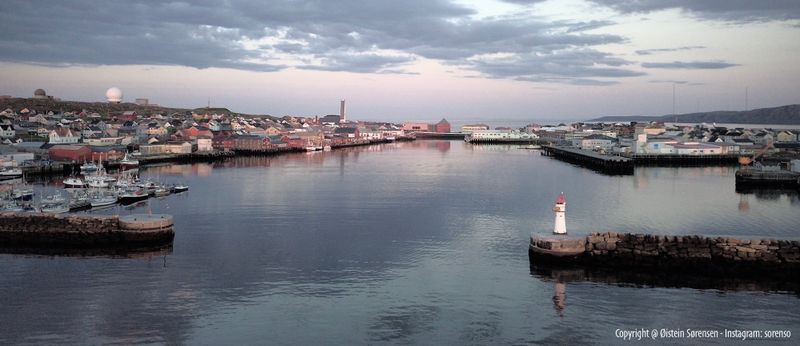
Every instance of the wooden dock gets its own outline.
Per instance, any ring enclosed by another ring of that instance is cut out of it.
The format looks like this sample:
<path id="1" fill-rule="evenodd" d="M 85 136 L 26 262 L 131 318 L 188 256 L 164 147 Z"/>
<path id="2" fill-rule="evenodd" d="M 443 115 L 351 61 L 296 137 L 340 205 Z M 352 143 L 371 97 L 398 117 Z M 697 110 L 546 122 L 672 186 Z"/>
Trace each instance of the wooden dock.
<path id="1" fill-rule="evenodd" d="M 624 157 L 605 155 L 592 151 L 560 146 L 554 146 L 546 145 L 542 147 L 542 155 L 551 156 L 569 162 L 597 170 L 603 173 L 612 174 L 633 174 L 634 167 L 633 160 Z"/>
<path id="2" fill-rule="evenodd" d="M 740 155 L 736 154 L 698 155 L 672 154 L 634 154 L 630 157 L 636 165 L 652 165 L 657 166 L 661 165 L 674 166 L 689 166 L 718 165 L 723 165 L 727 164 L 732 165 L 738 164 L 738 159 Z"/>

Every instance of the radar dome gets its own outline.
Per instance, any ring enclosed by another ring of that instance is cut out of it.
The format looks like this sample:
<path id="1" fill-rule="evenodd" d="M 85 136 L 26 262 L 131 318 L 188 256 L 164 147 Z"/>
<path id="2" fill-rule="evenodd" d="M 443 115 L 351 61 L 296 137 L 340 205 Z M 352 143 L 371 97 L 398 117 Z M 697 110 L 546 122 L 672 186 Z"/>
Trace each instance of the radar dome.
<path id="1" fill-rule="evenodd" d="M 34 92 L 34 97 L 37 98 L 46 98 L 47 96 L 45 90 L 41 89 L 36 89 Z"/>
<path id="2" fill-rule="evenodd" d="M 109 103 L 119 103 L 122 101 L 123 95 L 122 91 L 119 88 L 115 87 L 111 87 L 113 88 L 109 88 L 106 92 L 106 97 Z"/>

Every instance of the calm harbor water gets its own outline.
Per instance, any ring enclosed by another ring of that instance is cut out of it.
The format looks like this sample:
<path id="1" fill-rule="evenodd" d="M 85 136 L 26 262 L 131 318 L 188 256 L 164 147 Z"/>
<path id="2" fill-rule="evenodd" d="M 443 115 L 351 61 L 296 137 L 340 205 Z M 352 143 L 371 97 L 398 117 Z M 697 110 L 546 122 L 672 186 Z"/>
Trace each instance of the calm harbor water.
<path id="1" fill-rule="evenodd" d="M 606 176 L 514 146 L 474 146 L 458 141 L 414 141 L 320 153 L 234 159 L 214 164 L 168 165 L 145 169 L 141 175 L 165 182 L 182 181 L 192 186 L 188 193 L 151 200 L 134 208 L 116 207 L 102 213 L 173 213 L 177 227 L 173 249 L 164 253 L 139 254 L 134 257 L 0 254 L 0 344 L 139 344 L 152 343 L 223 344 L 617 344 L 616 329 L 789 329 L 796 335 L 783 342 L 796 345 L 800 332 L 800 293 L 785 286 L 727 280 L 723 282 L 625 273 L 531 268 L 526 251 L 530 232 L 549 232 L 552 227 L 552 203 L 560 191 L 567 195 L 567 227 L 574 234 L 601 231 L 748 236 L 797 239 L 800 220 L 800 198 L 796 191 L 735 192 L 734 167 L 684 168 L 638 167 L 634 176 Z M 729 345 L 733 340 L 718 339 L 705 341 Z"/>

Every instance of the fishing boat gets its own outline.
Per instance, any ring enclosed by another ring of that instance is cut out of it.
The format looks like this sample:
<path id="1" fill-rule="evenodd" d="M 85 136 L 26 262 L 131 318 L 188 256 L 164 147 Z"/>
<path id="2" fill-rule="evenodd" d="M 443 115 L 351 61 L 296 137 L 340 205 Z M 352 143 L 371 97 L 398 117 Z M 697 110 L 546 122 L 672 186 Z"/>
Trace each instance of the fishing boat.
<path id="1" fill-rule="evenodd" d="M 51 195 L 46 197 L 41 200 L 41 212 L 48 213 L 54 213 L 56 214 L 69 212 L 70 208 L 69 203 L 66 198 L 60 195 Z"/>
<path id="2" fill-rule="evenodd" d="M 70 191 L 69 203 L 68 203 L 70 211 L 77 211 L 87 209 L 91 207 L 88 193 L 84 190 L 67 190 Z"/>
<path id="3" fill-rule="evenodd" d="M 143 189 L 130 189 L 125 191 L 119 195 L 119 203 L 125 205 L 133 203 L 144 200 L 149 198 L 149 194 Z"/>
<path id="4" fill-rule="evenodd" d="M 98 166 L 95 163 L 91 162 L 85 162 L 84 164 L 80 166 L 81 173 L 82 172 L 86 173 L 90 172 L 94 172 L 98 170 Z"/>
<path id="5" fill-rule="evenodd" d="M 142 189 L 147 193 L 150 195 L 155 195 L 155 191 L 158 187 L 158 185 L 151 181 L 146 181 L 144 182 L 140 182 L 137 186 Z"/>
<path id="6" fill-rule="evenodd" d="M 109 187 L 109 183 L 102 178 L 103 177 L 95 176 L 87 176 L 86 179 L 86 185 L 91 188 L 107 188 Z"/>
<path id="7" fill-rule="evenodd" d="M 171 193 L 170 189 L 162 186 L 160 186 L 155 189 L 154 194 L 155 197 L 162 197 L 167 196 Z"/>
<path id="8" fill-rule="evenodd" d="M 172 188 L 172 189 L 174 193 L 178 193 L 188 191 L 189 188 L 188 185 L 178 184 L 180 185 L 174 185 Z"/>
<path id="9" fill-rule="evenodd" d="M 71 177 L 64 180 L 64 187 L 69 189 L 70 188 L 82 188 L 86 187 L 86 183 L 81 179 L 77 177 Z"/>
<path id="10" fill-rule="evenodd" d="M 118 199 L 116 196 L 112 195 L 99 194 L 90 198 L 90 204 L 92 208 L 99 208 L 109 206 L 117 203 Z"/>
<path id="11" fill-rule="evenodd" d="M 120 170 L 126 170 L 136 168 L 139 166 L 139 160 L 131 158 L 129 158 L 128 153 L 126 153 L 122 160 L 119 162 L 120 166 Z"/>
<path id="12" fill-rule="evenodd" d="M 10 168 L 6 167 L 4 168 L 0 168 L 0 179 L 12 179 L 22 177 L 23 173 L 21 169 L 17 168 Z"/>
<path id="13" fill-rule="evenodd" d="M 19 188 L 15 188 L 12 192 L 12 198 L 15 200 L 29 201 L 33 199 L 34 193 L 34 191 L 32 187 L 26 186 L 24 186 Z"/>

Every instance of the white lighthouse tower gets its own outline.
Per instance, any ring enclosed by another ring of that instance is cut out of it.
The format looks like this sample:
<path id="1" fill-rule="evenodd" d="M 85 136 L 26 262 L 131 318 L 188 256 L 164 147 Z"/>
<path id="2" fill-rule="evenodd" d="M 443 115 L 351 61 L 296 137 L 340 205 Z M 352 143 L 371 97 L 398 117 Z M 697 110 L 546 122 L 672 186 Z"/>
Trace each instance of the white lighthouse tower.
<path id="1" fill-rule="evenodd" d="M 565 219 L 566 203 L 564 194 L 562 192 L 557 199 L 554 206 L 553 210 L 555 214 L 555 222 L 553 232 L 555 234 L 563 235 L 567 234 Z"/>

